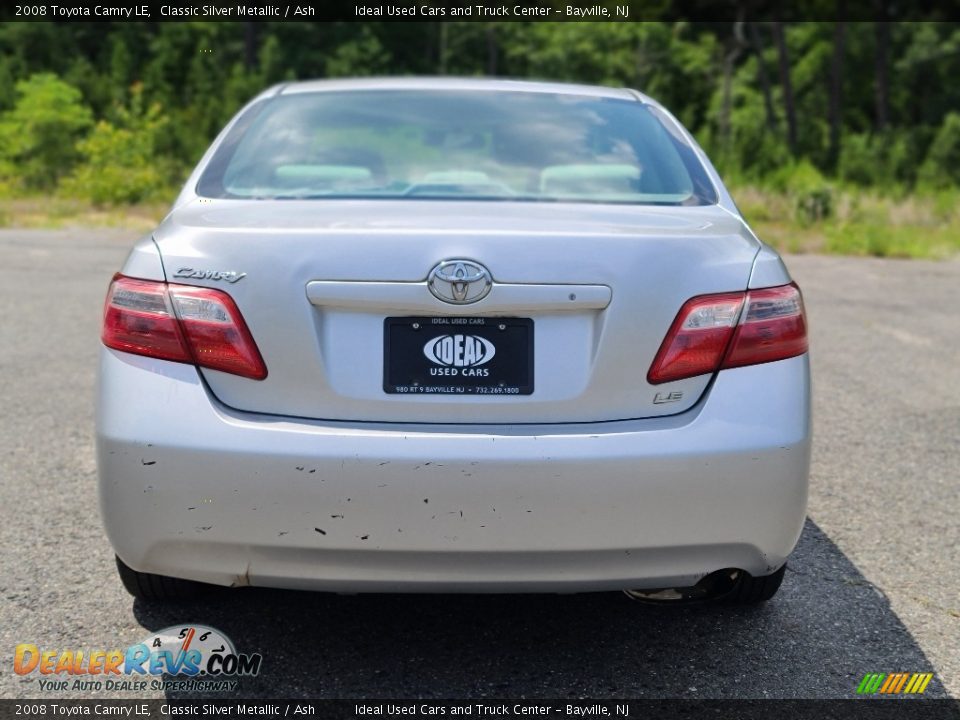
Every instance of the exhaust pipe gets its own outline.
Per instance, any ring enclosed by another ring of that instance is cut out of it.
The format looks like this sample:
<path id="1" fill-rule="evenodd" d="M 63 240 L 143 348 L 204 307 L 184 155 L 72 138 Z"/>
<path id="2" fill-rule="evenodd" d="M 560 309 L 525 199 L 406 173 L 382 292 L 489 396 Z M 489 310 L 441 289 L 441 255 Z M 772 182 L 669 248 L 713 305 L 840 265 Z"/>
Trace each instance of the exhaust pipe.
<path id="1" fill-rule="evenodd" d="M 676 588 L 634 589 L 622 591 L 633 600 L 647 604 L 668 605 L 683 605 L 707 603 L 722 599 L 734 590 L 744 573 L 741 569 L 727 568 L 709 574 L 704 577 L 693 586 Z"/>

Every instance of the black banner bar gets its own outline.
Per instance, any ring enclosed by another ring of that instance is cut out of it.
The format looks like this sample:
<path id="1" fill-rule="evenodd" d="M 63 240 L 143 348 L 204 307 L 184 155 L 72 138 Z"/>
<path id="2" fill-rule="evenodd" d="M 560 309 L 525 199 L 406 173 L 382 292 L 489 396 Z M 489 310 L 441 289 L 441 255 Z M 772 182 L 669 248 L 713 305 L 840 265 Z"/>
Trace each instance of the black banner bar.
<path id="1" fill-rule="evenodd" d="M 0 6 L 0 20 L 7 22 L 179 22 L 187 21 L 280 22 L 325 21 L 358 22 L 527 22 L 536 21 L 559 22 L 593 21 L 597 22 L 628 22 L 680 20 L 714 22 L 758 21 L 960 21 L 960 0 L 914 1 L 907 3 L 884 3 L 873 0 L 630 0 L 451 0 L 304 0 L 300 2 L 285 0 L 201 0 L 192 2 L 179 0 L 64 0 L 60 2 L 5 0 Z"/>
<path id="2" fill-rule="evenodd" d="M 0 700 L 0 718 L 53 718 L 104 717 L 143 720 L 175 718 L 322 718 L 326 720 L 369 720 L 377 718 L 391 718 L 399 720 L 430 720 L 460 718 L 475 720 L 552 718 L 566 720 L 615 720 L 620 717 L 635 720 L 710 719 L 731 720 L 960 720 L 960 703 L 954 700 L 927 700 L 918 698 L 831 700 L 482 700 L 474 699 L 452 700 L 259 700 L 253 701 L 235 700 Z"/>

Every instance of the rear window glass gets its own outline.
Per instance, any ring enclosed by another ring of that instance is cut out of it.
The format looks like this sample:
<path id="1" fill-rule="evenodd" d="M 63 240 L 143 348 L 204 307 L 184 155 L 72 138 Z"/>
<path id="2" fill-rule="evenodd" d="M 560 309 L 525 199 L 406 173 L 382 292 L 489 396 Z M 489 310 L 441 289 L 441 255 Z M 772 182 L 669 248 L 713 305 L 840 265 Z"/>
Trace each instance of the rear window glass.
<path id="1" fill-rule="evenodd" d="M 492 91 L 442 91 L 382 90 L 291 94 L 277 96 L 247 110 L 221 145 L 199 182 L 198 194 L 209 197 L 283 199 L 374 198 L 518 200 L 688 205 L 715 204 L 716 193 L 694 151 L 671 127 L 669 131 L 650 107 L 636 101 L 557 94 Z"/>

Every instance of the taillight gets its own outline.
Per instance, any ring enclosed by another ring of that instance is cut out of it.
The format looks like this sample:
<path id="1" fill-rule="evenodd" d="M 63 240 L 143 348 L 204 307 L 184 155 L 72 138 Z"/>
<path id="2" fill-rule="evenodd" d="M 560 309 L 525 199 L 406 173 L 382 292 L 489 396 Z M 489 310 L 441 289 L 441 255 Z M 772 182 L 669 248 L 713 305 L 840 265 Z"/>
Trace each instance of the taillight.
<path id="1" fill-rule="evenodd" d="M 808 346 L 802 297 L 797 286 L 792 284 L 744 292 L 702 296 L 691 299 L 684 304 L 673 323 L 654 360 L 647 377 L 650 384 L 659 384 L 714 372 L 720 369 L 764 363 L 800 355 L 807 351 Z"/>
<path id="2" fill-rule="evenodd" d="M 801 294 L 795 283 L 777 287 L 748 291 L 745 309 L 732 339 L 730 351 L 723 362 L 722 369 L 764 363 L 789 358 L 806 353 L 808 345 L 804 308 Z"/>
<path id="3" fill-rule="evenodd" d="M 744 299 L 744 292 L 696 297 L 686 302 L 680 310 L 658 352 L 648 374 L 648 380 L 652 385 L 695 376 L 716 371 L 729 343 L 732 330 L 739 318 Z"/>
<path id="4" fill-rule="evenodd" d="M 230 296 L 220 290 L 134 279 L 116 275 L 110 287 L 105 304 L 102 340 L 107 347 L 127 352 L 178 362 L 190 363 L 262 381 L 267 375 L 267 371 L 258 349 L 238 309 Z"/>

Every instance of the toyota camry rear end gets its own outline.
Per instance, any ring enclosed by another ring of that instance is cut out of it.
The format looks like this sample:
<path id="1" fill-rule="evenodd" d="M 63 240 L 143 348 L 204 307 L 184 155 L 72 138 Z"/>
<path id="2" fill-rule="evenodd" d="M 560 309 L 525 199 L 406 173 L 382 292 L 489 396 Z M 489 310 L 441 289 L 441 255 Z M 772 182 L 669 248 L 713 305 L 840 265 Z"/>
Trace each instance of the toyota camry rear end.
<path id="1" fill-rule="evenodd" d="M 632 90 L 486 80 L 395 79 L 293 83 L 269 89 L 241 110 L 209 148 L 163 223 L 137 243 L 107 291 L 99 372 L 97 441 L 102 515 L 125 586 L 141 599 L 176 599 L 213 585 L 278 587 L 343 592 L 569 592 L 623 589 L 645 599 L 724 598 L 733 602 L 765 601 L 776 591 L 805 519 L 810 447 L 810 392 L 806 326 L 801 294 L 778 256 L 753 235 L 694 139 L 656 102 Z"/>

